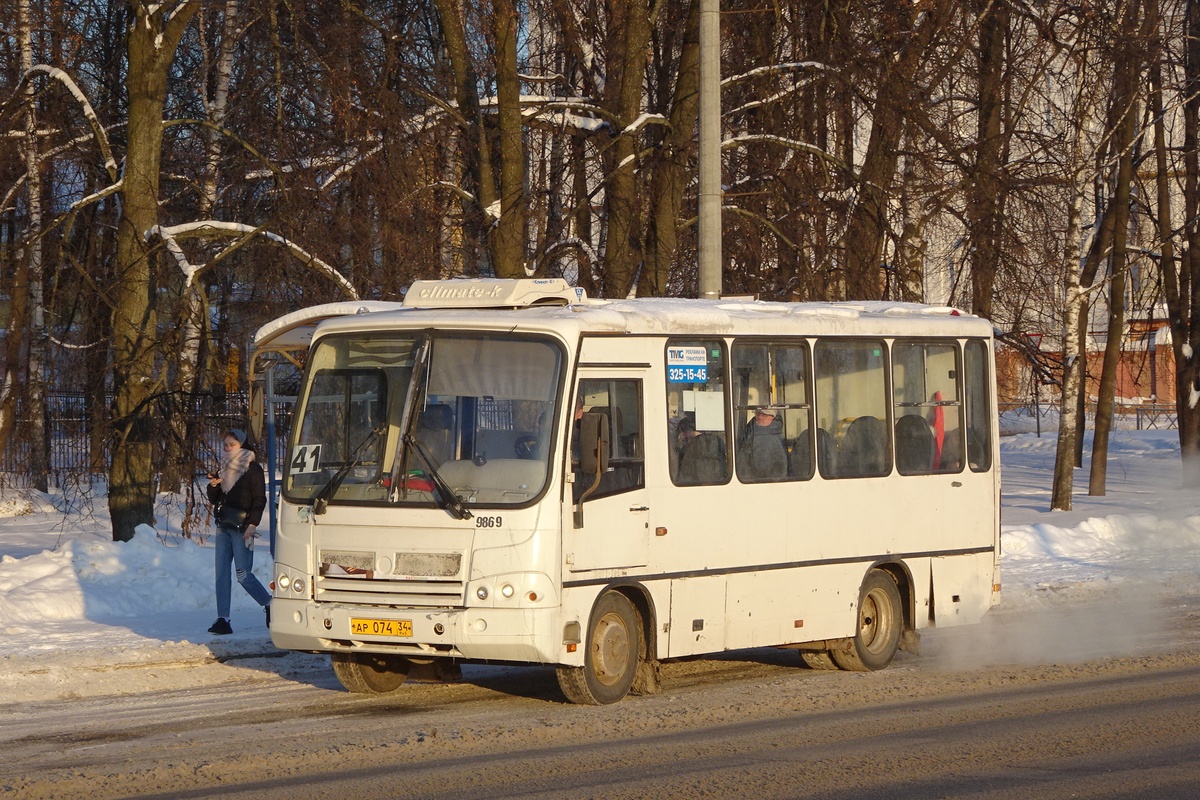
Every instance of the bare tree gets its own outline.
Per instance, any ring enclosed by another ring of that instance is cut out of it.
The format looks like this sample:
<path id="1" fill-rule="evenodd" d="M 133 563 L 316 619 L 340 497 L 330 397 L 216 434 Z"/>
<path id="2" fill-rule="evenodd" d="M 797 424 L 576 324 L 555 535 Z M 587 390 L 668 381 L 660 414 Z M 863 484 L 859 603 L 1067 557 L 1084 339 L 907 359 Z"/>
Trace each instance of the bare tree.
<path id="1" fill-rule="evenodd" d="M 122 214 L 116 250 L 112 344 L 114 401 L 113 414 L 114 436 L 108 500 L 115 540 L 130 540 L 137 524 L 153 524 L 154 466 L 151 457 L 155 392 L 161 391 L 161 377 L 156 368 L 156 313 L 153 292 L 158 273 L 157 260 L 145 237 L 147 232 L 157 225 L 163 132 L 163 112 L 167 95 L 167 81 L 176 49 L 190 21 L 200 11 L 200 0 L 178 0 L 168 3 L 137 2 L 133 23 L 127 32 L 128 64 L 125 83 L 128 96 L 128 133 L 122 189 Z"/>
<path id="2" fill-rule="evenodd" d="M 1092 173 L 1088 132 L 1095 106 L 1091 99 L 1097 85 L 1090 78 L 1093 57 L 1084 34 L 1077 37 L 1066 59 L 1073 72 L 1070 100 L 1072 111 L 1066 163 L 1066 183 L 1070 190 L 1064 241 L 1064 260 L 1068 265 L 1066 272 L 1066 301 L 1062 330 L 1064 360 L 1062 397 L 1051 505 L 1053 509 L 1070 510 L 1072 506 L 1073 482 L 1077 445 L 1082 439 L 1082 398 L 1086 364 L 1086 325 L 1087 293 L 1081 282 L 1080 270 L 1085 268 L 1086 255 L 1081 233 L 1081 222 L 1085 197 Z"/>
<path id="3" fill-rule="evenodd" d="M 1200 1 L 1186 0 L 1184 32 L 1184 71 L 1183 100 L 1185 132 L 1184 137 L 1184 238 L 1186 246 L 1179 268 L 1177 290 L 1168 294 L 1172 324 L 1173 346 L 1176 362 L 1177 407 L 1182 460 L 1183 486 L 1200 487 L 1200 355 L 1200 23 Z"/>
<path id="4" fill-rule="evenodd" d="M 904 7 L 896 6 L 887 21 L 896 26 L 887 36 L 895 52 L 879 60 L 879 76 L 872 109 L 871 129 L 861 167 L 856 178 L 856 201 L 849 215 L 846 237 L 847 244 L 845 268 L 847 297 L 855 299 L 876 299 L 881 297 L 882 284 L 880 271 L 888 229 L 886 221 L 899 155 L 898 147 L 903 134 L 905 118 L 915 99 L 916 75 L 931 48 L 938 42 L 958 4 L 947 0 L 931 0 L 925 3 Z"/>
<path id="5" fill-rule="evenodd" d="M 1122 31 L 1139 31 L 1139 36 L 1118 37 L 1114 55 L 1114 81 L 1110 115 L 1111 151 L 1116 167 L 1113 185 L 1113 225 L 1112 246 L 1108 261 L 1109 284 L 1107 338 L 1097 404 L 1089 486 L 1089 495 L 1103 496 L 1105 491 L 1109 437 L 1112 429 L 1114 397 L 1125 323 L 1125 293 L 1128 256 L 1127 249 L 1136 140 L 1138 136 L 1138 86 L 1142 70 L 1147 33 L 1144 29 L 1148 17 L 1143 14 L 1140 0 L 1130 0 L 1120 12 Z"/>
<path id="6" fill-rule="evenodd" d="M 976 0 L 979 7 L 979 106 L 977 114 L 977 141 L 974 168 L 966 207 L 969 227 L 972 292 L 971 312 L 991 319 L 995 280 L 1001 253 L 1004 196 L 1001 177 L 1004 149 L 1003 107 L 1006 95 L 1004 79 L 1008 72 L 1004 69 L 1005 47 L 1009 24 L 1008 3 L 991 0 Z"/>
<path id="7" fill-rule="evenodd" d="M 493 263 L 497 276 L 508 278 L 525 277 L 526 207 L 525 185 L 526 168 L 521 101 L 521 90 L 517 56 L 519 19 L 515 0 L 492 0 L 496 57 L 497 108 L 500 172 L 499 212 L 493 235 Z"/>

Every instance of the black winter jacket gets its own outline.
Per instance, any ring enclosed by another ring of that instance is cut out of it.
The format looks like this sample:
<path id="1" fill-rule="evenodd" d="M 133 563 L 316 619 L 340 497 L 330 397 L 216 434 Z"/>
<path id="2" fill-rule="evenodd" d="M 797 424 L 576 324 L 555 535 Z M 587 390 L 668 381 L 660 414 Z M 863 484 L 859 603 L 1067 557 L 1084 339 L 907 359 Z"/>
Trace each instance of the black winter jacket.
<path id="1" fill-rule="evenodd" d="M 227 495 L 219 484 L 215 486 L 210 484 L 207 488 L 208 499 L 215 506 L 222 503 L 248 511 L 247 523 L 257 526 L 260 522 L 266 506 L 265 479 L 263 469 L 255 460 L 248 465 L 247 470 L 239 479 Z"/>

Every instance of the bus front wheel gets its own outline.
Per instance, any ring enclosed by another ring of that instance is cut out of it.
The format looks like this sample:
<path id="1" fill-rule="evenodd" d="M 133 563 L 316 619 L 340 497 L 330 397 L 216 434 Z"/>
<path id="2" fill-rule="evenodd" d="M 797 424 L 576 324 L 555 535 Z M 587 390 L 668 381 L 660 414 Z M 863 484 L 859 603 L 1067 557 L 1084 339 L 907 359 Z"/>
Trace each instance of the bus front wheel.
<path id="1" fill-rule="evenodd" d="M 600 597 L 591 614 L 586 642 L 585 662 L 583 667 L 559 667 L 556 672 L 560 687 L 569 702 L 586 705 L 601 705 L 615 703 L 628 695 L 637 672 L 641 651 L 641 637 L 638 612 L 628 598 L 617 592 L 608 592 Z"/>
<path id="2" fill-rule="evenodd" d="M 849 649 L 835 649 L 830 652 L 833 661 L 844 670 L 855 671 L 871 671 L 886 668 L 897 652 L 903 628 L 903 614 L 901 596 L 895 580 L 887 573 L 881 570 L 873 570 L 868 575 L 860 591 L 857 632 L 851 640 Z"/>
<path id="3" fill-rule="evenodd" d="M 800 651 L 801 658 L 810 669 L 817 670 L 834 670 L 838 669 L 837 664 L 832 660 L 830 652 L 826 650 L 818 651 Z"/>
<path id="4" fill-rule="evenodd" d="M 332 653 L 332 664 L 335 675 L 344 687 L 351 693 L 374 694 L 386 694 L 396 691 L 406 680 L 411 664 L 406 658 L 373 654 L 349 653 Z"/>

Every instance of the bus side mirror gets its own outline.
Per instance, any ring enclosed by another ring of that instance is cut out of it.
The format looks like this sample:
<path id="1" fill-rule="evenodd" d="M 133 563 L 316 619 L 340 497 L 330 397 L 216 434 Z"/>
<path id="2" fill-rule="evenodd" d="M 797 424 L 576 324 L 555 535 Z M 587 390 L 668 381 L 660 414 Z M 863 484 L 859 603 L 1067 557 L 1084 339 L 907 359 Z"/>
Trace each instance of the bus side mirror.
<path id="1" fill-rule="evenodd" d="M 601 478 L 608 467 L 609 449 L 609 428 L 607 415 L 593 412 L 583 414 L 580 423 L 580 468 L 583 475 L 593 475 L 591 483 L 580 495 L 574 511 L 574 528 L 583 528 L 583 502 L 598 488 Z"/>

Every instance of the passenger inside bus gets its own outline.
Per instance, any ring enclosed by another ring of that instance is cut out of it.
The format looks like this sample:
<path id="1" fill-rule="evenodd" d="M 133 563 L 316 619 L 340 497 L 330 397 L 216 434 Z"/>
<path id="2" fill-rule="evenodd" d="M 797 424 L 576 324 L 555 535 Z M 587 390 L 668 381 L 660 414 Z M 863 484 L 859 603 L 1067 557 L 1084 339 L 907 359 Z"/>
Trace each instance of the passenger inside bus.
<path id="1" fill-rule="evenodd" d="M 724 482 L 726 473 L 726 459 L 724 443 L 721 437 L 713 433 L 696 431 L 694 417 L 689 412 L 680 419 L 677 428 L 677 439 L 679 443 L 679 468 L 675 483 L 682 484 L 709 484 Z"/>
<path id="2" fill-rule="evenodd" d="M 738 442 L 737 459 L 737 471 L 739 480 L 753 482 L 781 480 L 787 477 L 788 462 L 786 449 L 783 439 L 783 426 L 777 409 L 766 406 L 759 406 L 752 417 L 745 425 Z"/>

